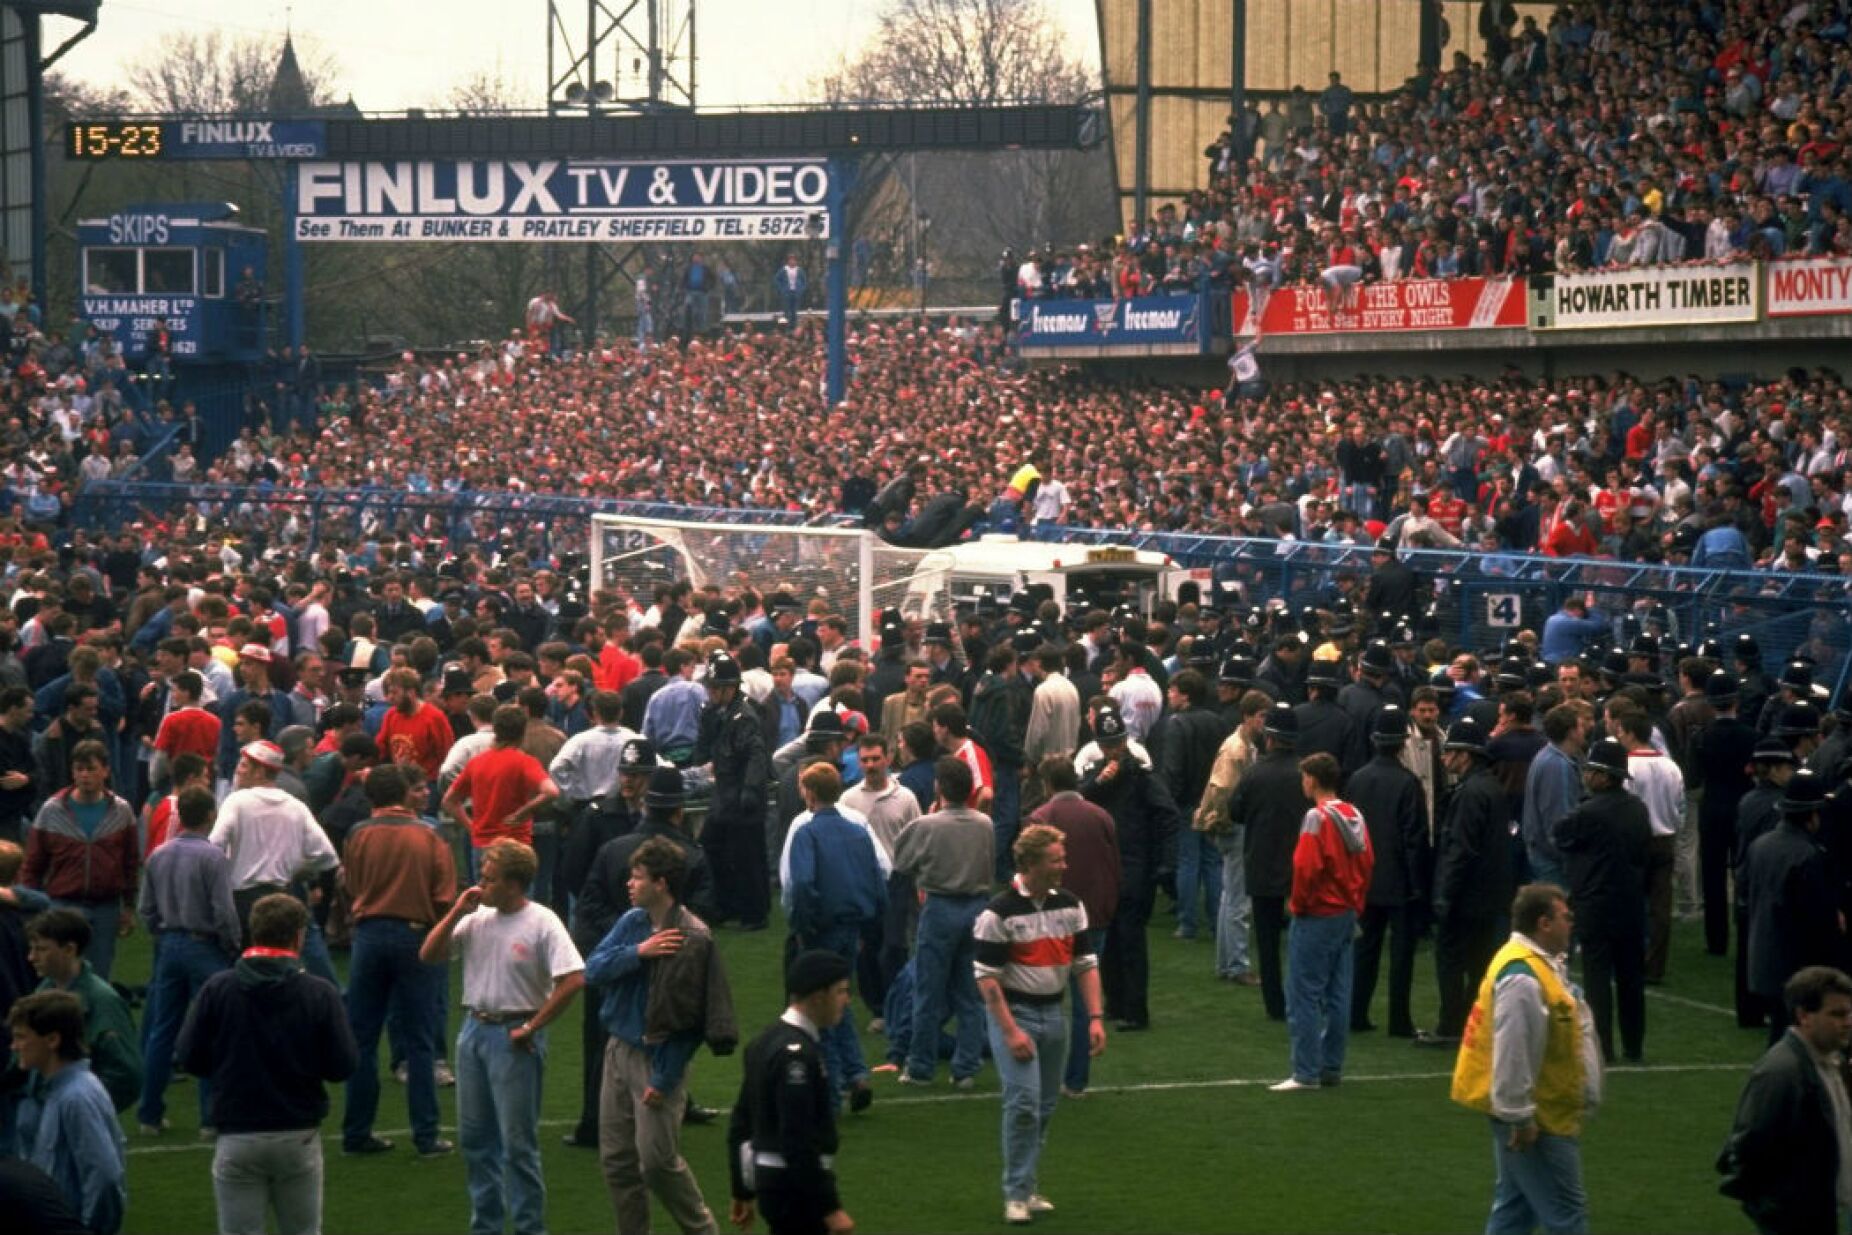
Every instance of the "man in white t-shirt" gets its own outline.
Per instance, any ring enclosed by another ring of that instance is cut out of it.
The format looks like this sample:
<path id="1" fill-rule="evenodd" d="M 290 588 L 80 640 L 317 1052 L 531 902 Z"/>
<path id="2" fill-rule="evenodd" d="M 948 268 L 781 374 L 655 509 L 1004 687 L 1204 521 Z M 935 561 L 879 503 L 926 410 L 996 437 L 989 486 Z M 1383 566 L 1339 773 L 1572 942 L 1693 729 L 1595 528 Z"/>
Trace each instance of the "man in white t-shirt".
<path id="1" fill-rule="evenodd" d="M 534 849 L 518 841 L 503 838 L 481 852 L 481 883 L 462 892 L 444 918 L 428 934 L 419 954 L 422 961 L 434 965 L 454 956 L 462 958 L 465 1014 L 456 1052 L 458 1122 L 472 1211 L 470 1230 L 500 1232 L 509 1208 L 516 1231 L 545 1231 L 545 1188 L 538 1138 L 542 1100 L 544 1027 L 562 1013 L 584 985 L 583 959 L 554 911 L 527 897 L 539 865 Z M 484 904 L 495 912 L 476 914 Z"/>
<path id="2" fill-rule="evenodd" d="M 1037 489 L 1033 502 L 1034 513 L 1033 523 L 1058 522 L 1072 503 L 1070 492 L 1063 482 L 1056 477 L 1045 477 Z"/>
<path id="3" fill-rule="evenodd" d="M 307 806 L 276 784 L 284 760 L 282 749 L 274 743 L 260 739 L 242 746 L 233 779 L 234 788 L 221 804 L 209 840 L 227 853 L 231 863 L 231 885 L 241 924 L 247 931 L 250 908 L 265 895 L 288 890 L 297 880 L 317 876 L 339 864 L 333 845 Z M 305 961 L 315 973 L 319 967 L 305 954 Z"/>

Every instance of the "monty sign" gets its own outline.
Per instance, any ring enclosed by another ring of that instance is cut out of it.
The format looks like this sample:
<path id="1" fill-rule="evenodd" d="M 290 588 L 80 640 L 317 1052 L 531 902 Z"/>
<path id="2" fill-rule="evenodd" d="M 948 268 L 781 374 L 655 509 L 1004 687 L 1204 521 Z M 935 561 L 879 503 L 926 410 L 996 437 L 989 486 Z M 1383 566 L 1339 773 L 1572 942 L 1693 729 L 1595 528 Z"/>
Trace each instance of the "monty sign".
<path id="1" fill-rule="evenodd" d="M 827 236 L 830 175 L 826 160 L 652 161 L 556 159 L 398 162 L 305 162 L 298 167 L 295 238 L 312 242 L 710 241 L 773 238 L 821 238 Z"/>

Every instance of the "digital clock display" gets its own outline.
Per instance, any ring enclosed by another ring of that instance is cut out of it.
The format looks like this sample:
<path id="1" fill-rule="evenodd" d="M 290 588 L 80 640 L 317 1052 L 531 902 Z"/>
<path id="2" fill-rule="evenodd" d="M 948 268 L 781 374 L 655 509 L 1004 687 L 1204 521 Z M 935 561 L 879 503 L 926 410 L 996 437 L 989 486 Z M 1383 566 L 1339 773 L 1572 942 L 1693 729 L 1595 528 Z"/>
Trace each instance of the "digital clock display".
<path id="1" fill-rule="evenodd" d="M 83 160 L 156 158 L 164 153 L 163 128 L 161 124 L 152 122 L 72 123 L 68 128 L 66 152 L 70 158 Z"/>

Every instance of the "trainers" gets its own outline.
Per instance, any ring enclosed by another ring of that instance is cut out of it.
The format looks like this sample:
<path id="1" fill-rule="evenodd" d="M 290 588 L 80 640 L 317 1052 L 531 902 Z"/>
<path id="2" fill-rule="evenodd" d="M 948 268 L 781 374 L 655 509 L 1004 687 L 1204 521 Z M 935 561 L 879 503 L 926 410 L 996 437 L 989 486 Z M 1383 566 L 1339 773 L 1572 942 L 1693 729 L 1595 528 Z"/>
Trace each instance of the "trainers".
<path id="1" fill-rule="evenodd" d="M 403 1061 L 393 1067 L 392 1074 L 395 1081 L 400 1084 L 408 1084 L 408 1065 Z"/>
<path id="2" fill-rule="evenodd" d="M 164 1134 L 170 1127 L 169 1121 L 164 1118 L 157 1124 L 142 1122 L 138 1124 L 138 1131 L 140 1135 L 148 1137 L 158 1137 Z"/>
<path id="3" fill-rule="evenodd" d="M 867 1025 L 867 1029 L 869 1033 L 877 1035 L 884 1035 L 886 1027 L 884 1018 L 880 1017 L 875 1017 L 870 1020 Z"/>
<path id="4" fill-rule="evenodd" d="M 1032 1194 L 1027 1201 L 1027 1207 L 1031 1213 L 1052 1213 L 1055 1209 L 1054 1203 L 1040 1194 Z"/>
<path id="5" fill-rule="evenodd" d="M 932 1079 L 919 1077 L 906 1070 L 902 1070 L 897 1073 L 896 1079 L 899 1084 L 907 1086 L 918 1086 L 923 1087 L 932 1085 Z"/>
<path id="6" fill-rule="evenodd" d="M 1063 1084 L 1061 1087 L 1061 1093 L 1063 1097 L 1071 1100 L 1080 1100 L 1087 1098 L 1087 1092 L 1083 1089 L 1076 1089 Z"/>
<path id="7" fill-rule="evenodd" d="M 454 1071 L 448 1063 L 440 1060 L 434 1066 L 434 1077 L 437 1087 L 444 1088 L 453 1088 L 456 1084 L 456 1077 Z"/>
<path id="8" fill-rule="evenodd" d="M 1257 987 L 1261 985 L 1261 980 L 1259 976 L 1251 972 L 1247 972 L 1232 976 L 1228 980 L 1237 986 L 1248 987 Z"/>
<path id="9" fill-rule="evenodd" d="M 1309 1083 L 1302 1082 L 1295 1078 L 1289 1078 L 1269 1087 L 1269 1091 L 1279 1093 L 1309 1091 L 1317 1091 L 1320 1087 L 1317 1082 Z"/>
<path id="10" fill-rule="evenodd" d="M 371 1156 L 385 1153 L 394 1149 L 394 1142 L 388 1139 L 376 1136 L 370 1136 L 363 1141 L 343 1145 L 342 1152 L 348 1156 Z"/>
<path id="11" fill-rule="evenodd" d="M 439 1138 L 426 1145 L 417 1148 L 417 1156 L 421 1159 L 433 1159 L 447 1156 L 455 1152 L 455 1145 L 451 1140 Z"/>
<path id="12" fill-rule="evenodd" d="M 952 1088 L 957 1091 L 968 1092 L 975 1089 L 975 1077 L 971 1076 L 960 1078 L 955 1078 L 952 1083 Z"/>
<path id="13" fill-rule="evenodd" d="M 1004 1222 L 1011 1224 L 1028 1224 L 1031 1220 L 1031 1212 L 1027 1202 L 1011 1200 L 1005 1202 L 1004 1211 Z"/>
<path id="14" fill-rule="evenodd" d="M 216 1127 L 208 1125 L 200 1128 L 198 1132 L 198 1136 L 199 1140 L 208 1142 L 216 1140 L 218 1134 Z"/>

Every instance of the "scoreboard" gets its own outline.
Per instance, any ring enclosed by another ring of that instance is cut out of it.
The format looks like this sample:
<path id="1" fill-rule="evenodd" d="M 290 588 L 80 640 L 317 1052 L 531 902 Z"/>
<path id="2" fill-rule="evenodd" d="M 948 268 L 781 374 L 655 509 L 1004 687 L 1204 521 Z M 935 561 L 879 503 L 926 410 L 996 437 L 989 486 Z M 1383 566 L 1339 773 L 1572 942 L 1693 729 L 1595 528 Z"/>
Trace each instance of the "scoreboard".
<path id="1" fill-rule="evenodd" d="M 291 160 L 321 158 L 327 153 L 326 123 L 318 120 L 298 121 L 255 119 L 206 120 L 192 121 L 111 119 L 73 122 L 67 126 L 63 150 L 67 157 L 79 161 L 134 160 Z"/>

